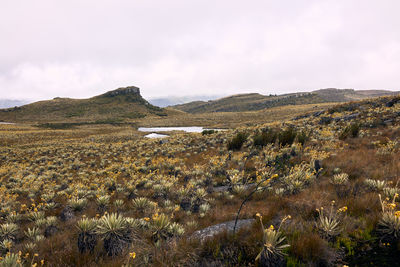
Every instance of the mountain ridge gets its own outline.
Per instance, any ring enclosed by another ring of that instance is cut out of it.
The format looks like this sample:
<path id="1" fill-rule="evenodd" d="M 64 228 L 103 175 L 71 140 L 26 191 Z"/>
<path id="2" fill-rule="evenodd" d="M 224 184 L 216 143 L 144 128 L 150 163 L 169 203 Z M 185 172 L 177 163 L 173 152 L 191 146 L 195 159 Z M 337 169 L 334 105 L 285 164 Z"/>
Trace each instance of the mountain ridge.
<path id="1" fill-rule="evenodd" d="M 400 94 L 400 91 L 378 90 L 360 90 L 348 89 L 327 88 L 323 89 L 320 89 L 309 92 L 305 92 L 291 93 L 279 95 L 264 95 L 257 93 L 238 94 L 209 101 L 195 101 L 183 104 L 172 106 L 172 108 L 189 113 L 229 112 L 236 112 L 253 111 L 280 106 L 304 104 L 311 104 L 335 102 L 343 102 L 359 100 L 367 98 Z"/>
<path id="2" fill-rule="evenodd" d="M 133 86 L 119 88 L 90 98 L 83 99 L 65 98 L 57 97 L 50 100 L 44 100 L 17 107 L 5 109 L 0 109 L 0 121 L 17 122 L 43 122 L 66 121 L 86 122 L 105 121 L 122 121 L 150 116 L 168 116 L 168 111 L 152 105 L 140 95 L 140 88 Z"/>

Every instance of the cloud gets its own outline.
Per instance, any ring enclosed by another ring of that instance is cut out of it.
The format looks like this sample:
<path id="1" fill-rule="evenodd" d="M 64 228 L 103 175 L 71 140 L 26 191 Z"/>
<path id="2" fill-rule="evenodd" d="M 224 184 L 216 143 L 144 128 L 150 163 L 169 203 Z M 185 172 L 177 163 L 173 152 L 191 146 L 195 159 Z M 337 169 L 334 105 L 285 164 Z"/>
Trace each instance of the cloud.
<path id="1" fill-rule="evenodd" d="M 0 35 L 2 39 L 2 48 L 0 52 L 0 98 L 28 98 L 37 100 L 59 96 L 74 97 L 90 97 L 118 87 L 133 85 L 141 87 L 143 96 L 150 97 L 173 95 L 230 94 L 245 92 L 282 93 L 332 87 L 367 89 L 372 88 L 399 89 L 398 72 L 400 65 L 400 22 L 396 13 L 400 8 L 400 2 L 396 0 L 376 1 L 345 0 L 273 1 L 257 0 L 248 2 L 227 0 L 213 1 L 208 0 L 134 1 L 122 0 L 18 1 L 4 0 L 0 9 Z"/>

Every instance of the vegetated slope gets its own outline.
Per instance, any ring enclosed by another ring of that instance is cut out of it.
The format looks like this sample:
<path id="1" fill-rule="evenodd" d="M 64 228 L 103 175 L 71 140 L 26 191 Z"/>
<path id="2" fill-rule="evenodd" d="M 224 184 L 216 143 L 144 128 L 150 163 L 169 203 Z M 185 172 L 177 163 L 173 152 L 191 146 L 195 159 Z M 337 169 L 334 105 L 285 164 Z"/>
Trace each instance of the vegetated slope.
<path id="1" fill-rule="evenodd" d="M 139 88 L 133 87 L 120 88 L 92 98 L 86 99 L 55 98 L 52 100 L 41 101 L 19 107 L 0 110 L 0 121 L 15 122 L 72 122 L 77 122 L 114 121 L 121 121 L 129 119 L 134 119 L 144 117 L 149 115 L 166 116 L 168 111 L 152 105 L 141 96 Z"/>
<path id="2" fill-rule="evenodd" d="M 7 247 L 0 250 L 0 266 L 11 266 L 39 264 L 42 259 L 47 266 L 318 266 L 398 266 L 400 237 L 399 222 L 400 211 L 398 206 L 400 153 L 400 96 L 365 100 L 337 105 L 323 111 L 305 114 L 293 120 L 281 120 L 271 123 L 207 133 L 173 133 L 163 142 L 133 136 L 131 127 L 98 127 L 56 131 L 21 125 L 0 125 L 0 173 L 1 225 L 0 238 Z M 233 232 L 232 223 L 240 207 L 239 220 L 248 224 Z M 261 250 L 263 257 L 256 257 Z"/>
<path id="3" fill-rule="evenodd" d="M 224 95 L 197 95 L 193 96 L 169 96 L 167 97 L 151 98 L 147 101 L 154 105 L 160 107 L 166 107 L 171 106 L 188 103 L 188 102 L 201 101 L 205 101 L 218 99 L 224 97 Z"/>
<path id="4" fill-rule="evenodd" d="M 322 89 L 311 92 L 286 94 L 282 95 L 271 95 L 267 96 L 256 93 L 248 94 L 239 94 L 207 102 L 201 101 L 197 101 L 179 105 L 173 106 L 173 108 L 190 113 L 224 112 L 236 112 L 260 110 L 279 106 L 305 104 L 310 104 L 332 102 L 343 102 L 356 100 L 360 100 L 373 97 L 398 94 L 400 92 L 395 92 L 383 90 L 365 90 L 357 91 L 353 89 L 338 89 L 331 88 L 327 89 Z"/>

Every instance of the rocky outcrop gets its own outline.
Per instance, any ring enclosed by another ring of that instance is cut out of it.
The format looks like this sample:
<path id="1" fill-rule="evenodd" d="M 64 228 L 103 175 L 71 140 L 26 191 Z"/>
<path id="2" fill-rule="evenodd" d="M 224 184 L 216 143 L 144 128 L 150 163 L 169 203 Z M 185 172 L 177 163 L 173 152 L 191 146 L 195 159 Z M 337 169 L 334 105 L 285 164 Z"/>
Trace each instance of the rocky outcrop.
<path id="1" fill-rule="evenodd" d="M 200 239 L 198 240 L 203 241 L 216 235 L 222 233 L 226 231 L 229 232 L 233 232 L 233 229 L 235 224 L 235 220 L 234 220 L 226 222 L 210 226 L 201 230 L 196 231 L 192 234 L 191 238 L 196 239 Z M 237 230 L 238 230 L 245 227 L 249 227 L 256 221 L 253 219 L 243 219 L 237 221 L 237 227 L 236 225 Z"/>
<path id="2" fill-rule="evenodd" d="M 107 97 L 114 97 L 120 95 L 140 95 L 140 90 L 138 87 L 132 86 L 128 86 L 130 87 L 118 88 L 118 89 L 107 92 L 100 96 Z"/>

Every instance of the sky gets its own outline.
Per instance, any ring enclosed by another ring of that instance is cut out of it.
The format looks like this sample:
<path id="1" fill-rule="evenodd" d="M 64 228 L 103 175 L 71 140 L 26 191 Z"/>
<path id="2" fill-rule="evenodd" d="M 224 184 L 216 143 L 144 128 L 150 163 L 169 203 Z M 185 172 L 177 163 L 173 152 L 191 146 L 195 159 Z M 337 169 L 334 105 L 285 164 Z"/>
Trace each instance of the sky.
<path id="1" fill-rule="evenodd" d="M 231 0 L 55 0 L 0 0 L 0 98 L 37 100 L 58 97 L 87 98 L 116 88 L 134 85 L 141 88 L 142 95 L 147 98 L 192 95 L 226 95 L 252 92 L 278 94 L 327 88 L 381 89 L 400 90 L 400 0 L 251 0 L 247 1 Z"/>

